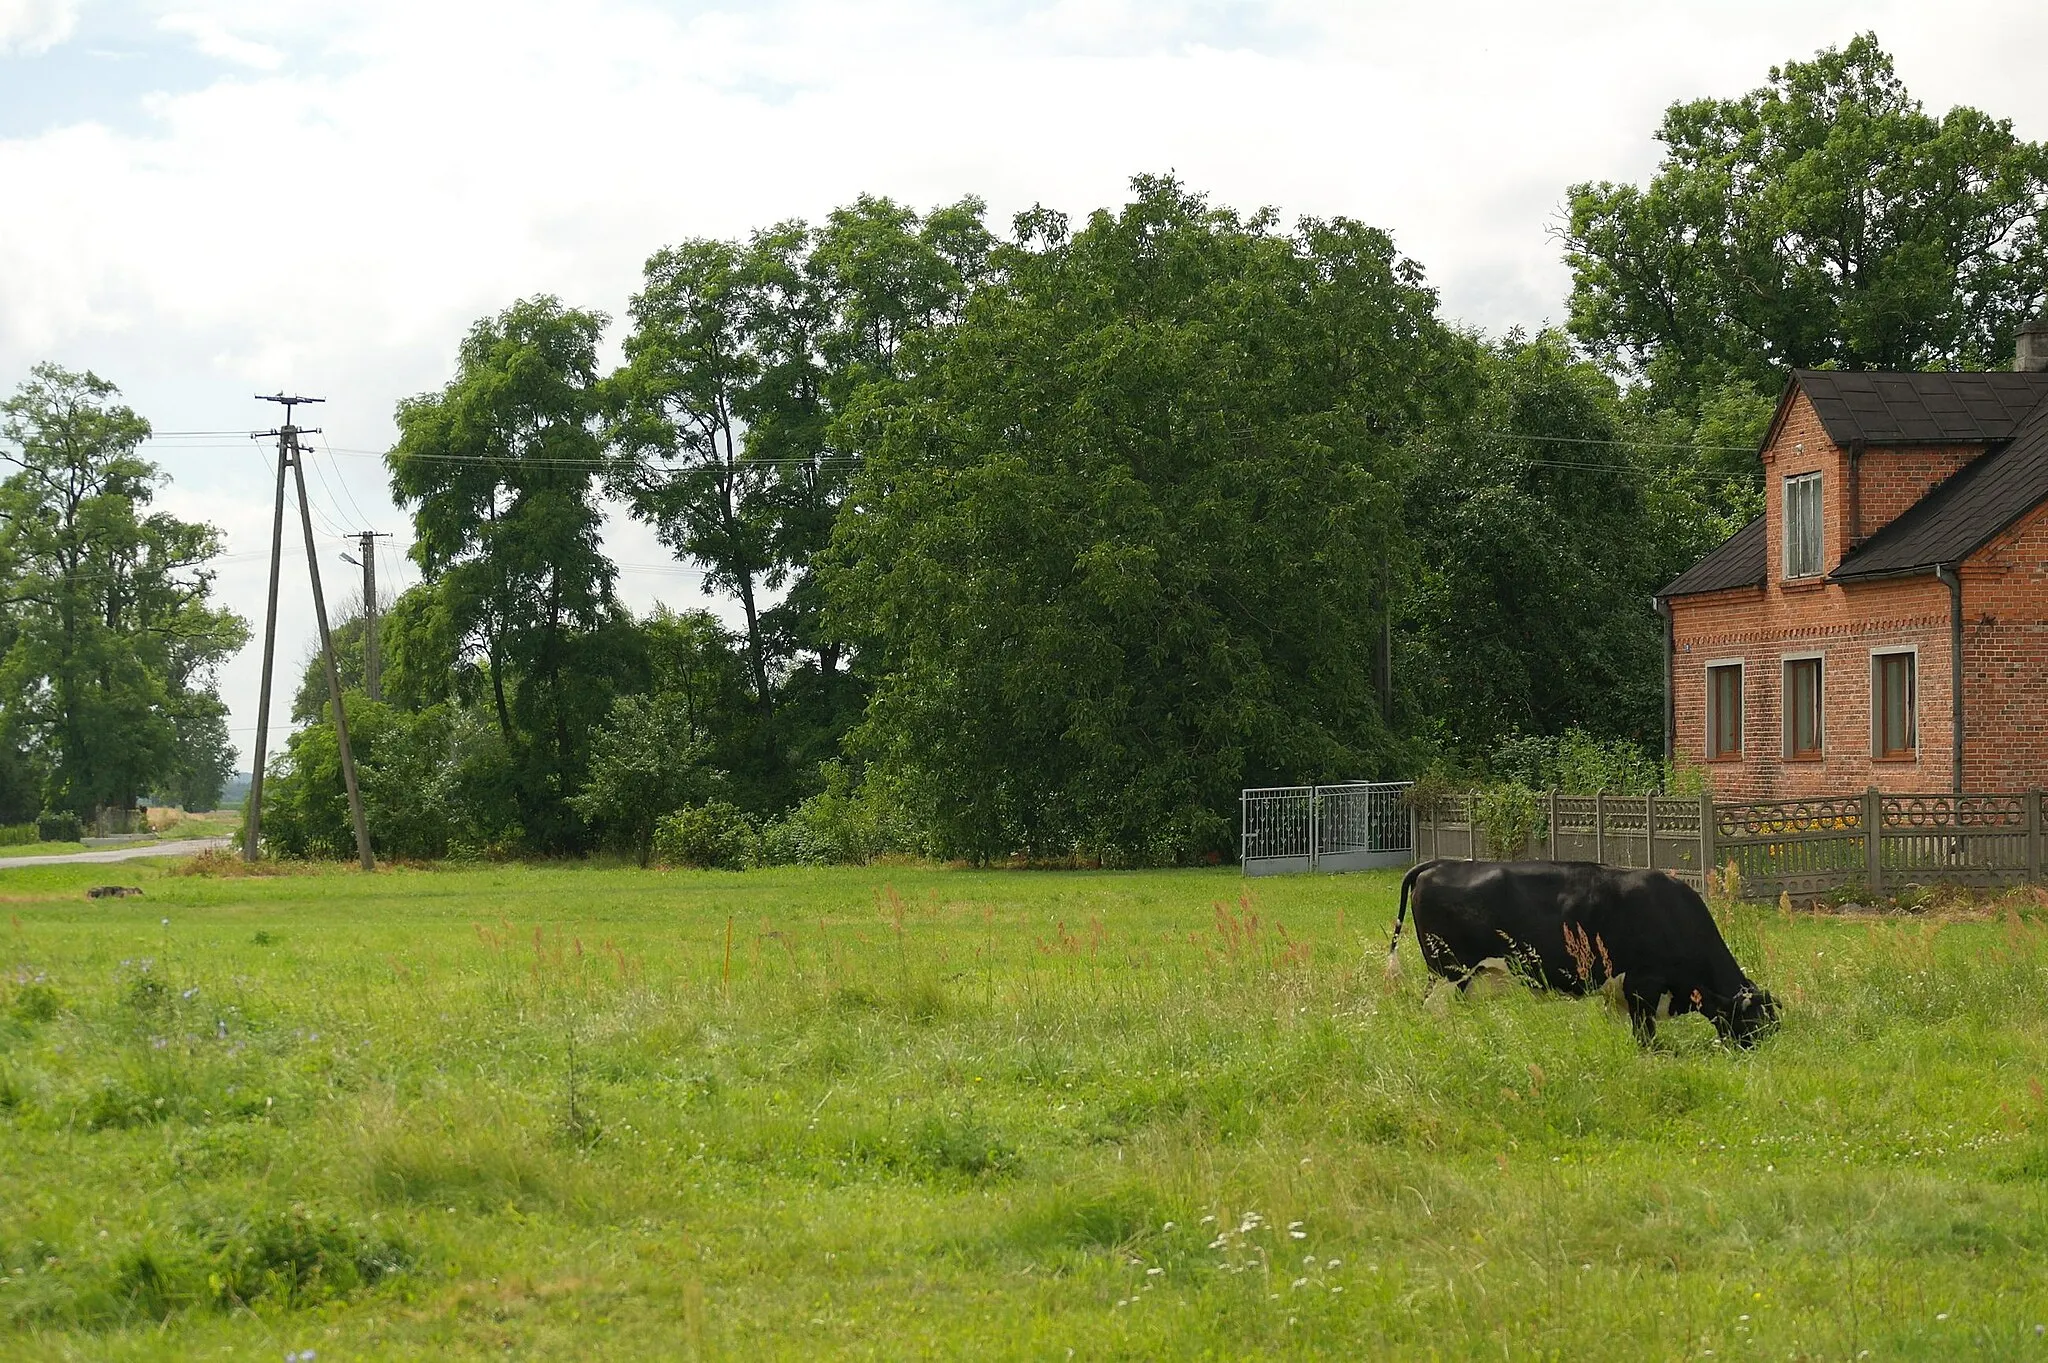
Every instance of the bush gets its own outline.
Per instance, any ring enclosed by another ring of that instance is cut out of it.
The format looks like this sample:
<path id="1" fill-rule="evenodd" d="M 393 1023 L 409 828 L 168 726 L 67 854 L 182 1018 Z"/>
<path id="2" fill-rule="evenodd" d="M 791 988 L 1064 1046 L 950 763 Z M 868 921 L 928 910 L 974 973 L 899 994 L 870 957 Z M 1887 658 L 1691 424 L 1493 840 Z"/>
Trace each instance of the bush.
<path id="1" fill-rule="evenodd" d="M 817 820 L 805 817 L 808 802 L 785 817 L 766 823 L 760 830 L 756 856 L 760 865 L 828 865 L 840 859 L 837 842 Z"/>
<path id="2" fill-rule="evenodd" d="M 686 807 L 661 819 L 656 829 L 654 843 L 655 856 L 665 863 L 705 869 L 741 870 L 758 861 L 760 835 L 751 819 L 728 801 L 714 800 Z"/>
<path id="3" fill-rule="evenodd" d="M 0 826 L 0 846 L 9 846 L 30 844 L 40 840 L 39 824 L 33 822 Z"/>
<path id="4" fill-rule="evenodd" d="M 39 816 L 36 825 L 39 840 L 46 842 L 79 842 L 84 837 L 84 825 L 79 815 L 71 811 L 46 811 Z"/>
<path id="5" fill-rule="evenodd" d="M 1591 794 L 1602 791 L 1612 794 L 1644 795 L 1666 790 L 1670 775 L 1662 761 L 1631 740 L 1602 739 L 1575 727 L 1558 736 L 1516 735 L 1502 741 L 1487 760 L 1487 771 L 1497 781 L 1520 785 L 1535 790 L 1551 790 L 1575 794 Z"/>
<path id="6" fill-rule="evenodd" d="M 796 809 L 762 829 L 759 859 L 764 864 L 866 864 L 882 854 L 915 851 L 917 842 L 899 800 L 873 779 L 857 781 L 844 764 L 836 760 L 820 765 L 824 788 L 803 801 Z"/>
<path id="7" fill-rule="evenodd" d="M 1542 805 L 1534 791 L 1517 782 L 1507 782 L 1482 790 L 1473 799 L 1471 820 L 1484 834 L 1488 852 L 1498 859 L 1519 860 L 1527 855 L 1530 839 L 1544 830 Z"/>

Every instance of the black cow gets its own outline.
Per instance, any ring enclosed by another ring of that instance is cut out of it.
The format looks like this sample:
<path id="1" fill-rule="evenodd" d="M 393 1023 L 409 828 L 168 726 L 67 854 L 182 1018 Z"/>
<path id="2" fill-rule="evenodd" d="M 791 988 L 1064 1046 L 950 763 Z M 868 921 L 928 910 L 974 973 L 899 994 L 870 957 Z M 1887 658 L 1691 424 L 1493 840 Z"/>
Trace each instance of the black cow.
<path id="1" fill-rule="evenodd" d="M 1576 995 L 1611 986 L 1622 995 L 1639 1041 L 1650 1042 L 1658 1016 L 1698 1011 L 1710 1019 L 1724 1039 L 1746 1047 L 1778 1018 L 1779 1004 L 1748 979 L 1725 943 L 1699 893 L 1662 872 L 1618 869 L 1591 863 L 1434 860 L 1418 864 L 1405 875 L 1388 963 L 1391 974 L 1412 887 L 1417 937 L 1430 970 L 1465 986 L 1481 966 L 1504 961 L 1542 985 Z"/>

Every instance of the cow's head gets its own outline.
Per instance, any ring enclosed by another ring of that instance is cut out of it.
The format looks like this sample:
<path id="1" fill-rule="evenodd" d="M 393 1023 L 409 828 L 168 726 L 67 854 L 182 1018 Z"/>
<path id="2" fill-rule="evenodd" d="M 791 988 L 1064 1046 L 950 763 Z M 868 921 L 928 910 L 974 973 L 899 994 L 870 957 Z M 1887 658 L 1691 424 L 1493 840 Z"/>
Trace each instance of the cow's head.
<path id="1" fill-rule="evenodd" d="M 1768 992 L 1746 982 L 1728 1004 L 1726 1018 L 1715 1017 L 1724 1036 L 1734 1044 L 1747 1047 L 1754 1044 L 1760 1035 L 1776 1026 L 1781 1012 L 1780 1004 Z"/>

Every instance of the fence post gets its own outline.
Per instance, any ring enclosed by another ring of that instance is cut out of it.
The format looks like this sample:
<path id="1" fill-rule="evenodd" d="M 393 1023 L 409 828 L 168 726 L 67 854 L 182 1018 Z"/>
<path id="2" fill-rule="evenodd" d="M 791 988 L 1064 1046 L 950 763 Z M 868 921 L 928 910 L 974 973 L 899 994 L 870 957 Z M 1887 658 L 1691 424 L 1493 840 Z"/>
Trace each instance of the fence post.
<path id="1" fill-rule="evenodd" d="M 1646 868 L 1653 871 L 1656 869 L 1656 814 L 1654 802 L 1655 798 L 1654 794 L 1646 794 L 1645 799 L 1646 829 Z"/>
<path id="2" fill-rule="evenodd" d="M 1604 788 L 1596 792 L 1595 821 L 1595 861 L 1604 866 L 1607 862 L 1605 839 L 1606 832 L 1605 819 L 1605 801 Z"/>
<path id="3" fill-rule="evenodd" d="M 1547 795 L 1547 849 L 1548 859 L 1554 863 L 1557 859 L 1557 791 L 1551 788 Z"/>
<path id="4" fill-rule="evenodd" d="M 2028 881 L 2037 884 L 2043 877 L 2043 862 L 2048 853 L 2044 853 L 2042 809 L 2043 803 L 2043 792 L 2039 789 L 2031 789 L 2027 792 L 2025 807 L 2027 832 Z"/>
<path id="5" fill-rule="evenodd" d="M 1309 790 L 1309 860 L 1311 873 L 1315 870 L 1319 857 L 1319 786 L 1310 785 Z"/>
<path id="6" fill-rule="evenodd" d="M 1711 788 L 1703 788 L 1700 798 L 1700 868 L 1703 876 L 1708 871 L 1717 869 L 1717 854 L 1714 843 L 1717 830 L 1717 820 Z"/>
<path id="7" fill-rule="evenodd" d="M 1878 788 L 1873 785 L 1867 787 L 1862 802 L 1862 820 L 1864 827 L 1866 854 L 1866 883 L 1874 898 L 1881 892 L 1882 878 L 1882 810 Z"/>

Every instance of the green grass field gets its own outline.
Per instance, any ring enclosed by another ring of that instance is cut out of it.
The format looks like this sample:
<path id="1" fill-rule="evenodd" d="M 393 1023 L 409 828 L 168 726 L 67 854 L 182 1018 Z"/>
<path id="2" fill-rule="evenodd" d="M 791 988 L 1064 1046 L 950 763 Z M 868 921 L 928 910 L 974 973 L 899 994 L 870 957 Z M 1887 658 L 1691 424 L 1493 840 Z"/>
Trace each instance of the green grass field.
<path id="1" fill-rule="evenodd" d="M 1724 1053 L 1698 1018 L 1670 1024 L 1650 1054 L 1596 1001 L 1425 996 L 1412 943 L 1398 987 L 1380 972 L 1396 882 L 1391 875 L 1242 881 L 1232 872 L 975 872 L 908 867 L 725 874 L 515 866 L 205 879 L 134 864 L 0 871 L 0 1357 L 45 1358 L 793 1357 L 2048 1358 L 2048 921 L 1838 920 L 1734 909 L 1725 930 L 1746 967 L 1788 1004 L 1786 1026 L 1752 1054 Z M 145 898 L 85 902 L 86 885 L 141 884 Z"/>

